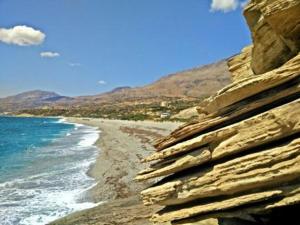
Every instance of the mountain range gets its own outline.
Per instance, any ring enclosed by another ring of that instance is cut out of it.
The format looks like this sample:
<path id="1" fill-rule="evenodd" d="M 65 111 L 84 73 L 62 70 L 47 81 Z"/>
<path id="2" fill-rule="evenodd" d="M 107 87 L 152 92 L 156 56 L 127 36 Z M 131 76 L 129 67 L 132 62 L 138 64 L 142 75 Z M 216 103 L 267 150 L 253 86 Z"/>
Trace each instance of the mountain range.
<path id="1" fill-rule="evenodd" d="M 230 78 L 226 62 L 225 60 L 219 62 L 168 75 L 163 77 L 155 82 L 146 86 L 133 88 L 129 87 L 119 87 L 109 92 L 91 96 L 86 96 L 72 97 L 62 96 L 56 93 L 39 90 L 35 90 L 4 98 L 0 98 L 0 112 L 13 112 L 28 109 L 32 109 L 44 107 L 50 107 L 67 108 L 71 106 L 79 108 L 82 106 L 86 106 L 91 105 L 100 107 L 103 104 L 133 104 L 155 102 L 172 99 L 191 100 L 200 99 L 210 95 L 226 85 L 230 82 Z"/>

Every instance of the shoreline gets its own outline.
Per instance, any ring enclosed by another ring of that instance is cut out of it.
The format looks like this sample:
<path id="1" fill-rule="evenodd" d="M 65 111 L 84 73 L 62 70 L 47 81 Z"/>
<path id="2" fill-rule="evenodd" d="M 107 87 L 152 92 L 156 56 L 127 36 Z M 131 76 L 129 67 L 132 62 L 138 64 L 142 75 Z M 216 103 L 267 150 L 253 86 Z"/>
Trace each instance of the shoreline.
<path id="1" fill-rule="evenodd" d="M 93 175 L 92 176 L 91 171 L 92 167 L 96 164 L 98 158 L 99 152 L 101 150 L 97 144 L 95 144 L 99 141 L 101 134 L 101 130 L 96 126 L 86 125 L 88 124 L 74 122 L 69 120 L 68 117 L 56 117 L 56 119 L 62 120 L 61 123 L 70 124 L 74 125 L 76 127 L 74 128 L 75 130 L 77 126 L 82 126 L 87 127 L 90 129 L 94 129 L 96 135 L 97 133 L 97 138 L 91 146 L 92 147 L 96 147 L 97 151 L 95 159 L 89 166 L 88 170 L 85 172 L 86 176 L 91 177 L 89 178 L 94 179 L 95 183 L 88 188 L 83 192 L 82 192 L 84 195 L 83 199 L 85 199 L 85 202 L 95 203 L 95 207 L 103 202 L 96 202 L 89 194 L 90 190 L 96 186 L 97 185 L 97 181 Z"/>
<path id="2" fill-rule="evenodd" d="M 97 128 L 99 135 L 98 139 L 94 144 L 98 149 L 96 161 L 92 164 L 86 174 L 94 179 L 96 183 L 87 193 L 87 198 L 96 203 L 119 198 L 124 198 L 129 197 L 132 193 L 143 189 L 145 185 L 137 184 L 131 184 L 131 186 L 127 183 L 134 183 L 133 180 L 136 174 L 141 168 L 147 166 L 141 164 L 140 160 L 150 152 L 150 149 L 154 150 L 151 144 L 155 138 L 161 137 L 177 127 L 181 123 L 167 122 L 141 121 L 111 120 L 107 119 L 84 118 L 62 117 L 69 123 L 79 124 L 92 127 Z M 108 185 L 110 188 L 105 188 L 104 185 Z M 134 167 L 129 171 L 128 167 Z M 121 168 L 122 164 L 126 167 Z M 125 156 L 124 157 L 124 153 L 129 155 Z M 126 188 L 127 184 L 130 186 Z M 137 150 L 140 152 L 135 152 Z"/>
<path id="3" fill-rule="evenodd" d="M 148 219 L 154 208 L 144 207 L 139 199 L 139 192 L 152 183 L 138 183 L 133 180 L 138 172 L 147 166 L 139 162 L 142 158 L 154 151 L 152 144 L 155 139 L 166 135 L 180 125 L 180 123 L 172 122 L 136 121 L 115 120 L 86 118 L 79 118 L 63 117 L 68 123 L 74 123 L 97 128 L 100 132 L 99 137 L 95 144 L 99 151 L 96 161 L 89 168 L 87 175 L 95 179 L 96 184 L 86 192 L 86 199 L 100 205 L 96 207 L 77 212 L 49 224 L 69 225 L 74 224 L 83 225 L 96 224 L 125 224 L 144 225 L 149 224 Z"/>

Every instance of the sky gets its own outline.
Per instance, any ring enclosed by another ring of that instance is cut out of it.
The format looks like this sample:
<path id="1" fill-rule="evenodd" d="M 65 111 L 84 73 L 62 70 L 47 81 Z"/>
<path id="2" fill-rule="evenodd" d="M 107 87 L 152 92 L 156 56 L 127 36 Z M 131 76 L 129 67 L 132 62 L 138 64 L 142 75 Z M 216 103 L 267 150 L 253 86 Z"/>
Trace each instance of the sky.
<path id="1" fill-rule="evenodd" d="M 187 69 L 215 62 L 234 55 L 251 42 L 251 37 L 242 14 L 245 1 L 235 0 L 25 0 L 0 0 L 0 98 L 25 91 L 38 89 L 42 90 L 53 91 L 66 96 L 92 95 L 104 92 L 120 86 L 142 86 L 153 82 L 163 76 Z"/>

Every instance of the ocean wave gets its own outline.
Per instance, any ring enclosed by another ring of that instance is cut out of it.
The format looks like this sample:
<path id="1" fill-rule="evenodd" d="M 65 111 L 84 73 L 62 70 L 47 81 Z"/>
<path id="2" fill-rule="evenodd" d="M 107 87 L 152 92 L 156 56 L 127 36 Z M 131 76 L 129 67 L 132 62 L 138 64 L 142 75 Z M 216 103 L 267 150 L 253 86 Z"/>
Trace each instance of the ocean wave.
<path id="1" fill-rule="evenodd" d="M 64 118 L 59 118 L 58 121 L 55 122 L 59 123 L 67 123 L 66 119 Z"/>
<path id="2" fill-rule="evenodd" d="M 97 129 L 83 125 L 75 125 L 73 129 L 56 139 L 49 145 L 38 149 L 30 155 L 26 155 L 26 157 L 33 157 L 32 162 L 20 176 L 5 182 L 0 183 L 0 211 L 1 225 L 43 225 L 71 213 L 76 211 L 93 207 L 99 204 L 88 202 L 85 196 L 86 191 L 90 190 L 96 184 L 95 180 L 87 175 L 88 169 L 96 160 L 98 150 L 94 145 L 99 137 L 99 132 Z M 58 123 L 66 123 L 65 119 L 61 119 Z"/>
<path id="3" fill-rule="evenodd" d="M 42 212 L 38 214 L 37 215 L 33 214 L 25 218 L 20 221 L 20 225 L 43 225 L 48 223 L 54 220 L 64 216 L 72 212 L 81 210 L 93 207 L 97 205 L 97 204 L 89 202 L 85 202 L 81 203 L 76 201 L 78 197 L 78 191 L 82 191 L 80 190 L 75 190 L 71 191 L 60 191 L 44 193 L 45 196 L 47 196 L 44 200 L 43 204 L 47 204 L 49 208 L 60 207 L 60 211 L 48 211 L 48 213 L 46 209 L 44 213 Z M 61 207 L 61 205 L 66 205 L 69 207 Z"/>
<path id="4" fill-rule="evenodd" d="M 86 147 L 93 146 L 95 144 L 99 137 L 99 133 L 101 133 L 96 129 L 92 129 L 87 132 L 86 133 L 82 138 L 78 144 L 81 147 Z"/>
<path id="5" fill-rule="evenodd" d="M 67 120 L 66 118 L 59 118 L 56 122 L 55 120 L 56 123 L 71 124 L 78 128 L 78 127 L 82 127 L 85 125 L 81 124 L 68 121 Z"/>

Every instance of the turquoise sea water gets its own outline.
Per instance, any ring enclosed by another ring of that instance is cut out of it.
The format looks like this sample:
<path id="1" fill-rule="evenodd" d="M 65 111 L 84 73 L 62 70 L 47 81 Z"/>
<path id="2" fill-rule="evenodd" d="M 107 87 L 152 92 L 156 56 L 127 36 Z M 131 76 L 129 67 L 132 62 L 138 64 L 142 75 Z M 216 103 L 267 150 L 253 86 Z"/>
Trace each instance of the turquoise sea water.
<path id="1" fill-rule="evenodd" d="M 0 117 L 0 225 L 43 225 L 53 220 L 66 215 L 75 211 L 94 206 L 93 203 L 86 202 L 84 193 L 95 184 L 94 180 L 86 175 L 89 166 L 95 161 L 97 150 L 93 145 L 98 137 L 98 131 L 94 128 L 76 124 L 67 123 L 63 120 L 48 118 L 30 118 Z"/>

